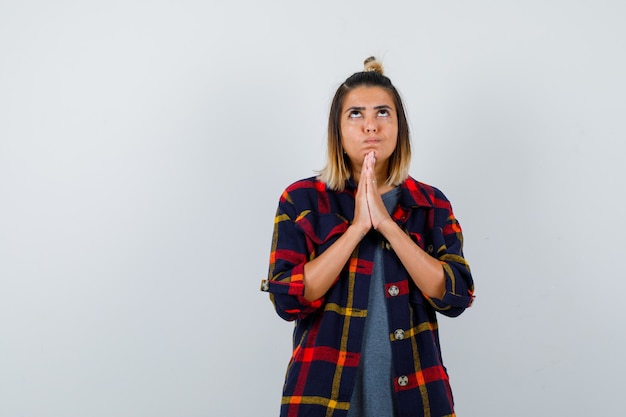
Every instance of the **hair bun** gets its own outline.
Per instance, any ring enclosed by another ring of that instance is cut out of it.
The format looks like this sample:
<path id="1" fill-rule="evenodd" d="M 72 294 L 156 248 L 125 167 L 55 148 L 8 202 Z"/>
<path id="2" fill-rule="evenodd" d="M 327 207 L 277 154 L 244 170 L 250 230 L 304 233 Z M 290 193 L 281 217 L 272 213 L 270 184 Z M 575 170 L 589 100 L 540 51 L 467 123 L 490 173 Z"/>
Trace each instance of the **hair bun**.
<path id="1" fill-rule="evenodd" d="M 371 56 L 364 60 L 364 72 L 373 71 L 374 71 L 382 75 L 384 72 L 383 67 L 381 62 L 377 60 L 374 56 Z"/>

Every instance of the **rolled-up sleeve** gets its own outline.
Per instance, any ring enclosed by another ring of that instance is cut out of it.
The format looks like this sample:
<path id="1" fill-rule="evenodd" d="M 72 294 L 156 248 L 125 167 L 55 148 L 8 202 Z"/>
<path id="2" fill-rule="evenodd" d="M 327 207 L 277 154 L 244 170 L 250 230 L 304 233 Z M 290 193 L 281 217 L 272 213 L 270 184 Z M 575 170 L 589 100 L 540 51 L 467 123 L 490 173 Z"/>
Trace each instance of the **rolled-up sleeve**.
<path id="1" fill-rule="evenodd" d="M 297 224 L 296 220 L 298 215 L 290 201 L 289 195 L 285 192 L 281 198 L 275 217 L 268 278 L 262 281 L 261 290 L 270 293 L 270 298 L 279 316 L 286 320 L 290 321 L 304 317 L 320 308 L 323 303 L 323 299 L 311 301 L 304 298 L 304 285 L 303 281 L 304 267 L 312 250 L 304 232 Z"/>
<path id="2" fill-rule="evenodd" d="M 442 299 L 428 298 L 430 304 L 441 313 L 447 316 L 454 317 L 459 315 L 472 304 L 474 297 L 474 284 L 469 266 L 463 255 L 463 238 L 461 226 L 455 217 L 449 202 L 441 192 L 437 189 L 434 219 L 434 227 L 431 233 L 431 240 L 433 247 L 433 256 L 441 262 L 444 271 L 446 291 Z"/>

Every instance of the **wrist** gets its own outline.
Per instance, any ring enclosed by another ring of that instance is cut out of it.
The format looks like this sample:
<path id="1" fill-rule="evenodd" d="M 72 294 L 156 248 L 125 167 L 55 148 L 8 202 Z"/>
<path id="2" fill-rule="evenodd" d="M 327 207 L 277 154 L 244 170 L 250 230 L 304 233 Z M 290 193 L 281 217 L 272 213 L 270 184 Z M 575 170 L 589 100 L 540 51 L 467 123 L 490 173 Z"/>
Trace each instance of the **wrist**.
<path id="1" fill-rule="evenodd" d="M 360 240 L 367 235 L 371 226 L 367 227 L 363 225 L 355 223 L 353 223 L 348 227 L 348 231 L 351 231 Z"/>
<path id="2" fill-rule="evenodd" d="M 379 230 L 379 229 L 383 223 L 384 223 L 389 220 L 391 219 L 388 217 L 386 217 L 375 226 L 374 227 L 375 230 Z"/>

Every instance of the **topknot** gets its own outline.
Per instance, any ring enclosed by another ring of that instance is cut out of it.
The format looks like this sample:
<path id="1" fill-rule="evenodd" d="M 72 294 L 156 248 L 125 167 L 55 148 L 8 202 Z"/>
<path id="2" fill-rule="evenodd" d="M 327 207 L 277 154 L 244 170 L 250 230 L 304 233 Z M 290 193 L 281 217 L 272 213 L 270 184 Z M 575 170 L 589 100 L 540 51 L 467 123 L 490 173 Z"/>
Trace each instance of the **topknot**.
<path id="1" fill-rule="evenodd" d="M 371 56 L 364 60 L 364 72 L 373 71 L 374 71 L 382 75 L 383 75 L 384 72 L 383 67 L 381 62 L 377 60 L 374 56 Z"/>

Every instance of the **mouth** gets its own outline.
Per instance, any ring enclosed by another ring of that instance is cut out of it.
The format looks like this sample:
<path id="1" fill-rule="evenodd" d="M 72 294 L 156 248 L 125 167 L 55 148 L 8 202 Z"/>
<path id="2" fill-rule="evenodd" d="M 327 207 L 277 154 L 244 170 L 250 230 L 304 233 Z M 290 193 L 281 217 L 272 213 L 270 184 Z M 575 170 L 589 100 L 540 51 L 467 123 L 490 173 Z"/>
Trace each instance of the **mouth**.
<path id="1" fill-rule="evenodd" d="M 381 142 L 381 140 L 376 138 L 369 138 L 365 140 L 364 143 L 369 145 L 373 144 L 377 144 Z"/>

